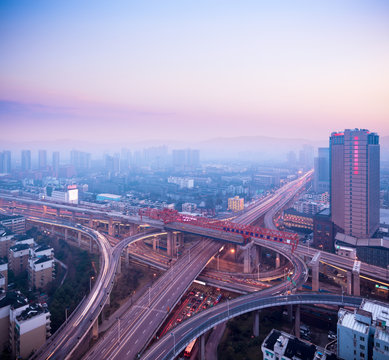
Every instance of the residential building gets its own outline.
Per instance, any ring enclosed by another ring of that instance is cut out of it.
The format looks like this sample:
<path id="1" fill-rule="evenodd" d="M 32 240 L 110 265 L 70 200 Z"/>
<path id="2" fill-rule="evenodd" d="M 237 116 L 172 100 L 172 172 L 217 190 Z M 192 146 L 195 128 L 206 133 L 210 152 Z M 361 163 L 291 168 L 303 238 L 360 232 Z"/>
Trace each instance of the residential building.
<path id="1" fill-rule="evenodd" d="M 53 281 L 54 277 L 54 259 L 46 255 L 40 256 L 39 257 L 34 254 L 29 258 L 28 272 L 29 284 L 30 289 L 44 289 L 47 285 Z"/>
<path id="2" fill-rule="evenodd" d="M 71 163 L 77 171 L 78 170 L 82 170 L 89 169 L 91 165 L 91 154 L 89 153 L 84 152 L 75 150 L 72 150 L 70 155 L 71 159 Z"/>
<path id="3" fill-rule="evenodd" d="M 16 291 L 12 292 L 8 292 L 0 298 L 0 353 L 10 345 L 10 340 L 11 336 L 10 333 L 15 326 L 10 327 L 10 316 L 11 310 L 15 315 L 19 314 L 28 307 L 28 302 L 27 298 L 23 296 L 20 292 Z"/>
<path id="4" fill-rule="evenodd" d="M 181 189 L 183 188 L 192 189 L 194 186 L 194 180 L 193 178 L 175 177 L 169 177 L 168 179 L 168 183 L 178 184 Z"/>
<path id="5" fill-rule="evenodd" d="M 330 189 L 331 217 L 334 224 L 340 228 L 345 234 L 361 238 L 367 238 L 372 236 L 377 230 L 379 226 L 379 188 L 380 154 L 379 137 L 376 133 L 372 133 L 367 130 L 361 130 L 357 129 L 351 130 L 348 129 L 343 132 L 335 132 L 331 134 L 330 141 Z"/>
<path id="6" fill-rule="evenodd" d="M 50 312 L 49 312 L 46 304 L 41 305 L 39 304 L 31 304 L 21 312 L 14 314 L 10 313 L 10 320 L 11 326 L 14 325 L 13 330 L 13 336 L 11 339 L 11 347 L 13 355 L 17 358 L 27 359 L 45 343 L 47 338 L 51 335 L 50 332 L 51 329 L 50 324 Z"/>
<path id="7" fill-rule="evenodd" d="M 9 249 L 12 245 L 12 240 L 14 237 L 16 235 L 2 226 L 0 226 L 0 258 L 9 256 L 8 255 Z"/>
<path id="8" fill-rule="evenodd" d="M 315 345 L 307 341 L 298 338 L 285 332 L 273 329 L 263 342 L 261 346 L 262 354 L 264 360 L 331 360 L 335 360 L 339 359 L 335 354 L 321 347 Z"/>
<path id="9" fill-rule="evenodd" d="M 16 244 L 18 245 L 11 246 L 9 250 L 9 254 L 8 258 L 9 262 L 9 270 L 13 271 L 15 275 L 17 275 L 21 273 L 27 269 L 29 256 L 29 252 L 30 248 L 28 244 Z"/>
<path id="10" fill-rule="evenodd" d="M 0 225 L 1 225 L 6 228 L 12 232 L 16 234 L 20 234 L 25 233 L 26 229 L 26 226 L 25 217 L 21 215 L 8 215 L 0 214 Z"/>
<path id="11" fill-rule="evenodd" d="M 196 210 L 197 209 L 197 205 L 194 203 L 183 203 L 182 206 L 182 211 L 185 212 L 191 213 L 192 212 Z"/>
<path id="12" fill-rule="evenodd" d="M 47 151 L 45 150 L 39 150 L 38 155 L 38 169 L 41 170 L 45 170 L 47 167 Z"/>
<path id="13" fill-rule="evenodd" d="M 3 280 L 2 279 L 3 283 L 0 284 L 0 288 L 1 288 L 5 291 L 7 290 L 8 282 L 8 262 L 6 258 L 0 258 L 0 276 Z"/>
<path id="14" fill-rule="evenodd" d="M 58 177 L 59 175 L 59 169 L 60 157 L 60 153 L 58 151 L 54 151 L 52 155 L 52 165 L 53 175 L 54 177 Z"/>
<path id="15" fill-rule="evenodd" d="M 338 313 L 337 335 L 338 357 L 345 359 L 365 360 L 369 359 L 378 360 L 389 359 L 389 305 L 386 303 L 364 299 L 359 308 L 353 311 L 344 309 L 340 309 Z"/>
<path id="16" fill-rule="evenodd" d="M 318 148 L 318 157 L 315 158 L 314 163 L 314 173 L 313 190 L 318 193 L 328 192 L 330 185 L 329 183 L 330 179 L 329 172 L 330 168 L 329 157 L 329 148 Z"/>
<path id="17" fill-rule="evenodd" d="M 21 169 L 24 171 L 30 171 L 31 169 L 31 151 L 29 150 L 22 150 L 21 157 Z"/>
<path id="18" fill-rule="evenodd" d="M 178 150 L 173 150 L 172 153 L 173 166 L 177 168 L 195 168 L 199 166 L 200 162 L 199 157 L 200 159 L 199 150 L 187 149 L 180 149 Z"/>
<path id="19" fill-rule="evenodd" d="M 11 173 L 11 152 L 9 151 L 5 151 L 1 153 L 0 154 L 0 173 L 4 173 L 7 174 Z"/>
<path id="20" fill-rule="evenodd" d="M 228 200 L 228 210 L 231 210 L 235 212 L 239 211 L 244 210 L 244 198 L 240 198 L 239 196 L 234 196 L 236 197 L 230 198 Z"/>

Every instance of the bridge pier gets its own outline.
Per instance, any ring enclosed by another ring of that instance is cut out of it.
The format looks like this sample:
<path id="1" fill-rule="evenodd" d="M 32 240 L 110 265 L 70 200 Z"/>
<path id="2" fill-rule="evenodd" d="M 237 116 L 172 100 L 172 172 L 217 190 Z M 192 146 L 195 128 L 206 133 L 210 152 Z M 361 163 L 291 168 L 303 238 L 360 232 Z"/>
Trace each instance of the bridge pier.
<path id="1" fill-rule="evenodd" d="M 93 339 L 97 339 L 98 337 L 98 317 L 93 324 L 92 329 L 92 335 Z"/>
<path id="2" fill-rule="evenodd" d="M 68 239 L 68 230 L 66 227 L 64 230 L 64 237 L 66 243 Z"/>
<path id="3" fill-rule="evenodd" d="M 159 247 L 159 238 L 158 236 L 154 236 L 153 239 L 153 251 L 157 252 Z"/>
<path id="4" fill-rule="evenodd" d="M 172 231 L 168 231 L 167 234 L 167 255 L 171 257 L 173 256 L 173 243 L 174 235 Z"/>
<path id="5" fill-rule="evenodd" d="M 204 334 L 200 336 L 200 360 L 205 360 L 205 334 Z"/>
<path id="6" fill-rule="evenodd" d="M 261 257 L 262 248 L 259 246 L 254 245 L 253 248 L 253 252 L 252 250 L 253 256 L 253 265 L 254 269 L 256 269 L 260 263 Z"/>
<path id="7" fill-rule="evenodd" d="M 293 305 L 287 305 L 288 309 L 287 311 L 288 315 L 288 322 L 292 323 L 293 319 Z"/>
<path id="8" fill-rule="evenodd" d="M 243 263 L 244 267 L 243 272 L 246 273 L 251 273 L 252 269 L 251 258 L 252 249 L 253 245 L 253 242 L 250 242 L 244 246 L 240 246 L 240 250 L 242 250 L 243 254 Z"/>
<path id="9" fill-rule="evenodd" d="M 88 222 L 89 227 L 93 229 L 93 217 L 91 216 L 89 216 L 89 224 Z"/>
<path id="10" fill-rule="evenodd" d="M 351 271 L 347 271 L 347 295 L 352 295 L 352 273 Z"/>
<path id="11" fill-rule="evenodd" d="M 120 253 L 117 269 L 117 274 L 121 274 L 121 265 L 122 261 L 121 259 L 121 255 Z"/>
<path id="12" fill-rule="evenodd" d="M 317 252 L 314 256 L 309 264 L 310 268 L 311 266 L 312 274 L 312 291 L 316 291 L 315 292 L 319 291 L 319 272 L 320 260 L 321 252 Z"/>
<path id="13" fill-rule="evenodd" d="M 254 316 L 253 331 L 254 336 L 257 337 L 259 336 L 260 324 L 259 317 L 260 319 L 260 310 L 258 310 L 254 312 Z"/>
<path id="14" fill-rule="evenodd" d="M 108 235 L 110 236 L 114 236 L 114 229 L 113 222 L 112 218 L 109 218 L 108 225 Z"/>
<path id="15" fill-rule="evenodd" d="M 78 247 L 82 246 L 81 245 L 81 237 L 82 235 L 80 231 L 78 231 L 77 235 Z"/>
<path id="16" fill-rule="evenodd" d="M 75 217 L 75 213 L 73 210 L 71 213 L 71 219 L 73 223 L 76 221 Z"/>
<path id="17" fill-rule="evenodd" d="M 276 253 L 275 266 L 277 270 L 280 266 L 280 254 L 278 253 Z"/>
<path id="18" fill-rule="evenodd" d="M 124 249 L 125 263 L 126 268 L 128 268 L 130 264 L 128 251 L 128 247 L 127 247 Z"/>
<path id="19" fill-rule="evenodd" d="M 352 272 L 353 274 L 353 295 L 356 296 L 360 296 L 360 272 L 361 262 L 356 260 L 355 259 Z"/>
<path id="20" fill-rule="evenodd" d="M 295 305 L 295 336 L 299 338 L 300 338 L 300 305 Z"/>
<path id="21" fill-rule="evenodd" d="M 57 208 L 56 211 L 56 217 L 59 218 L 60 216 L 60 208 Z"/>

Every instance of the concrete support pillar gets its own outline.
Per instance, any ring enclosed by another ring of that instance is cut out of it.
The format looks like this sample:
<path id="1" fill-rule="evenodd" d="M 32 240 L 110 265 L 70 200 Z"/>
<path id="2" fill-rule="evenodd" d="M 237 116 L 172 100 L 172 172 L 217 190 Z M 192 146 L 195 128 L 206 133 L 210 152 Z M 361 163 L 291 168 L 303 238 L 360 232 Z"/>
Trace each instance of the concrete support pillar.
<path id="1" fill-rule="evenodd" d="M 114 229 L 113 222 L 112 218 L 109 218 L 108 227 L 108 233 L 110 236 L 114 236 Z"/>
<path id="2" fill-rule="evenodd" d="M 351 271 L 347 271 L 347 295 L 352 295 L 352 275 Z"/>
<path id="3" fill-rule="evenodd" d="M 275 267 L 278 269 L 280 266 L 280 254 L 278 253 L 276 253 Z"/>
<path id="4" fill-rule="evenodd" d="M 293 320 L 293 305 L 288 305 L 288 320 L 291 324 Z"/>
<path id="5" fill-rule="evenodd" d="M 88 224 L 90 228 L 93 228 L 93 218 L 91 215 L 89 218 L 89 224 Z"/>
<path id="6" fill-rule="evenodd" d="M 90 238 L 90 251 L 92 254 L 93 250 L 93 241 L 91 237 Z"/>
<path id="7" fill-rule="evenodd" d="M 319 291 L 319 270 L 320 262 L 321 252 L 317 252 L 313 257 L 309 265 L 311 267 L 312 271 L 312 291 L 316 291 L 315 292 Z"/>
<path id="8" fill-rule="evenodd" d="M 200 336 L 200 360 L 205 360 L 205 334 L 204 334 Z"/>
<path id="9" fill-rule="evenodd" d="M 127 247 L 124 249 L 125 263 L 126 268 L 128 268 L 130 264 L 128 251 L 128 247 Z"/>
<path id="10" fill-rule="evenodd" d="M 79 248 L 81 245 L 81 239 L 82 235 L 81 232 L 78 231 L 77 235 L 78 243 Z"/>
<path id="11" fill-rule="evenodd" d="M 254 312 L 254 316 L 253 331 L 254 336 L 257 337 L 259 336 L 259 321 L 260 311 L 258 310 Z"/>
<path id="12" fill-rule="evenodd" d="M 76 220 L 75 216 L 75 212 L 73 210 L 71 213 L 71 218 L 72 222 L 75 222 Z"/>
<path id="13" fill-rule="evenodd" d="M 178 235 L 179 247 L 180 248 L 182 249 L 184 246 L 184 235 L 183 233 L 179 233 Z"/>
<path id="14" fill-rule="evenodd" d="M 244 250 L 244 273 L 251 273 L 251 259 L 250 248 L 249 247 L 245 249 Z"/>
<path id="15" fill-rule="evenodd" d="M 121 255 L 120 254 L 119 259 L 117 270 L 117 274 L 121 274 L 121 263 L 122 263 L 121 259 Z"/>
<path id="16" fill-rule="evenodd" d="M 254 246 L 252 250 L 253 264 L 254 269 L 256 269 L 260 263 L 260 257 L 261 247 L 257 246 Z"/>
<path id="17" fill-rule="evenodd" d="M 98 318 L 97 318 L 94 323 L 92 329 L 92 335 L 93 339 L 97 339 L 98 337 Z"/>
<path id="18" fill-rule="evenodd" d="M 173 232 L 169 231 L 167 233 L 167 255 L 171 257 L 173 256 L 173 242 L 174 237 Z"/>
<path id="19" fill-rule="evenodd" d="M 354 263 L 352 272 L 353 274 L 353 295 L 356 296 L 360 296 L 360 272 L 361 262 L 356 260 Z"/>
<path id="20" fill-rule="evenodd" d="M 157 237 L 155 237 L 157 236 L 153 237 L 153 251 L 157 251 Z"/>
<path id="21" fill-rule="evenodd" d="M 60 216 L 60 208 L 57 208 L 56 211 L 56 217 L 59 218 Z"/>
<path id="22" fill-rule="evenodd" d="M 295 336 L 299 338 L 300 338 L 300 305 L 295 305 Z"/>
<path id="23" fill-rule="evenodd" d="M 65 228 L 64 233 L 64 238 L 66 242 L 68 239 L 68 230 L 69 229 Z"/>

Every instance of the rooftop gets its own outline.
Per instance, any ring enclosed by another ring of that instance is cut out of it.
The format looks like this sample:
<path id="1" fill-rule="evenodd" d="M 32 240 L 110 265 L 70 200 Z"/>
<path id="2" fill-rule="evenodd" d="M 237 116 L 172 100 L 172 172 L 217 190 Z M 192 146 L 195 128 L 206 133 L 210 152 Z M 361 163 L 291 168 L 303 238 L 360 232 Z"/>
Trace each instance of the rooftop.
<path id="1" fill-rule="evenodd" d="M 28 304 L 28 301 L 26 297 L 22 295 L 19 291 L 11 291 L 13 292 L 8 292 L 5 297 L 0 300 L 0 308 L 2 308 L 9 305 L 14 309 L 24 306 Z"/>
<path id="2" fill-rule="evenodd" d="M 18 316 L 17 317 L 17 321 L 24 321 L 29 319 L 35 316 L 39 315 L 43 313 L 48 312 L 47 305 L 45 306 L 43 306 L 39 304 L 31 304 Z"/>
<path id="3" fill-rule="evenodd" d="M 360 307 L 360 309 L 370 312 L 372 316 L 373 321 L 381 320 L 385 321 L 389 326 L 389 304 L 383 303 L 381 302 L 364 299 Z"/>
<path id="4" fill-rule="evenodd" d="M 314 216 L 313 214 L 303 213 L 302 213 L 298 211 L 293 208 L 289 208 L 289 209 L 284 210 L 284 213 L 289 214 L 305 217 L 309 218 L 313 218 Z"/>
<path id="5" fill-rule="evenodd" d="M 360 322 L 355 319 L 355 313 L 353 312 L 348 311 L 344 309 L 340 309 L 339 311 L 339 315 L 338 324 L 344 327 L 346 327 L 360 333 L 367 334 L 368 334 L 369 329 L 369 325 L 363 324 L 365 323 Z"/>
<path id="6" fill-rule="evenodd" d="M 24 218 L 24 216 L 20 215 L 8 215 L 0 214 L 0 221 L 15 219 L 20 218 Z"/>
<path id="7" fill-rule="evenodd" d="M 52 261 L 52 259 L 48 257 L 45 255 L 44 255 L 34 262 L 34 264 L 40 264 L 44 263 L 48 261 Z"/>
<path id="8" fill-rule="evenodd" d="M 11 247 L 10 246 L 10 250 L 12 250 L 14 252 L 20 251 L 24 250 L 29 249 L 29 245 L 27 244 L 17 244 L 15 245 Z"/>
<path id="9" fill-rule="evenodd" d="M 38 252 L 48 250 L 53 250 L 53 248 L 47 245 L 38 245 L 34 250 L 34 252 Z"/>

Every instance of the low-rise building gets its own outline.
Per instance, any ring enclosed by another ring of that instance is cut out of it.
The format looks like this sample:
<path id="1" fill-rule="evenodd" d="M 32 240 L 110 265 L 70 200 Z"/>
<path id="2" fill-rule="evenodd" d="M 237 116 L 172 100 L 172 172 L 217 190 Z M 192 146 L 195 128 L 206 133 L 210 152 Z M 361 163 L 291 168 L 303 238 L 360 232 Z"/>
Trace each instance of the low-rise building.
<path id="1" fill-rule="evenodd" d="M 9 249 L 12 245 L 12 240 L 14 237 L 16 235 L 9 230 L 2 226 L 0 228 L 0 258 L 9 256 L 8 255 Z"/>
<path id="2" fill-rule="evenodd" d="M 237 212 L 243 210 L 244 210 L 244 199 L 239 197 L 240 196 L 236 196 L 232 198 L 229 198 L 228 201 L 228 210 L 233 210 L 231 211 Z"/>
<path id="3" fill-rule="evenodd" d="M 294 229 L 298 231 L 309 231 L 309 232 L 313 230 L 313 216 L 312 214 L 302 213 L 292 208 L 285 210 L 283 214 L 283 218 L 284 226 L 288 228 Z"/>
<path id="4" fill-rule="evenodd" d="M 48 246 L 44 245 L 39 245 L 34 248 L 30 249 L 30 254 L 28 266 L 28 271 L 29 285 L 30 289 L 42 289 L 46 287 L 54 278 L 54 271 L 55 267 L 54 258 L 54 249 Z"/>
<path id="5" fill-rule="evenodd" d="M 27 359 L 45 343 L 50 334 L 51 327 L 50 326 L 50 312 L 49 312 L 46 304 L 42 305 L 38 304 L 31 304 L 20 313 L 14 317 L 14 323 L 13 338 L 11 343 L 11 347 L 16 358 Z"/>
<path id="6" fill-rule="evenodd" d="M 25 217 L 20 215 L 8 215 L 0 214 L 0 225 L 1 225 L 8 229 L 12 232 L 16 234 L 21 234 L 25 233 L 26 229 L 26 226 Z"/>
<path id="7" fill-rule="evenodd" d="M 263 342 L 261 348 L 264 360 L 320 360 L 335 360 L 339 359 L 335 354 L 311 343 L 307 341 L 301 340 L 294 336 L 284 332 L 273 329 Z"/>
<path id="8" fill-rule="evenodd" d="M 338 313 L 337 336 L 338 356 L 344 359 L 352 359 L 365 360 L 369 359 L 378 360 L 389 359 L 389 305 L 381 302 L 364 299 L 359 308 L 353 311 L 344 309 L 340 309 Z"/>

